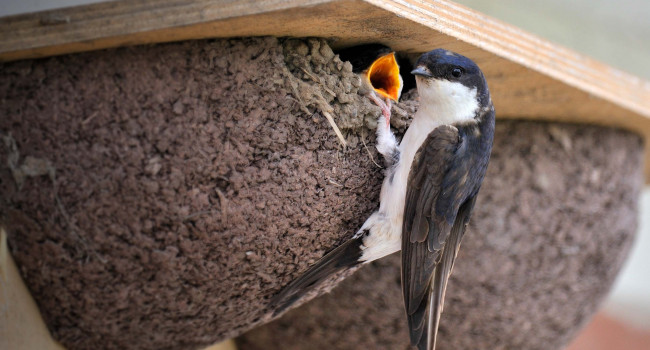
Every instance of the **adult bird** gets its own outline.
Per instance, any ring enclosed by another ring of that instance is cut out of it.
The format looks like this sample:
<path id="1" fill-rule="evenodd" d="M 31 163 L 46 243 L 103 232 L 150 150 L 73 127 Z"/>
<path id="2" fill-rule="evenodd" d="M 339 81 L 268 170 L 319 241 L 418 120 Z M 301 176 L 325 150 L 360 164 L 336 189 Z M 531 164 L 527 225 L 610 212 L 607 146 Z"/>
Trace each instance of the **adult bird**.
<path id="1" fill-rule="evenodd" d="M 437 49 L 421 55 L 411 73 L 415 75 L 420 104 L 411 124 L 399 145 L 386 123 L 378 123 L 377 149 L 385 158 L 388 166 L 381 191 L 379 209 L 370 216 L 354 236 L 327 254 L 273 298 L 269 305 L 276 315 L 333 274 L 377 259 L 402 249 L 402 286 L 411 343 L 420 350 L 434 349 L 448 279 L 486 171 L 493 142 L 495 113 L 486 81 L 479 67 L 471 59 L 443 49 Z"/>

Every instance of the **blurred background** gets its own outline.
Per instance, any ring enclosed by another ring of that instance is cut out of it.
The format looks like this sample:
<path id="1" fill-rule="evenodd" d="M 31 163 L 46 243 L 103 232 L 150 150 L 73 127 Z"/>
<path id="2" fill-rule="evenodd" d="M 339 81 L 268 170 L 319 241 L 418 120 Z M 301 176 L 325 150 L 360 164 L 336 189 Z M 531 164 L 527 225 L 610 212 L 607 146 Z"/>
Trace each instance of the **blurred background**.
<path id="1" fill-rule="evenodd" d="M 457 2 L 483 13 L 526 30 L 532 33 L 650 81 L 650 0 L 548 0 L 544 1 L 530 0 L 457 0 Z M 617 282 L 601 311 L 567 350 L 603 350 L 620 349 L 633 350 L 650 349 L 650 252 L 650 187 L 646 187 L 641 196 L 639 216 L 640 220 L 637 240 Z M 4 16 L 97 2 L 102 0 L 3 0 L 0 9 L 0 16 Z"/>

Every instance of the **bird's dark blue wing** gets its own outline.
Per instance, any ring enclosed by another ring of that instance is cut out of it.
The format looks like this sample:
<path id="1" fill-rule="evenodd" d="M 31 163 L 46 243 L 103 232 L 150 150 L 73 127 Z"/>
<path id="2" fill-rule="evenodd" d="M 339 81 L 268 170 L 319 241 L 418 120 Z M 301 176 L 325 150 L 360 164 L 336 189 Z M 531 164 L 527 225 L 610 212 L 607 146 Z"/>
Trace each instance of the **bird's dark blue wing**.
<path id="1" fill-rule="evenodd" d="M 477 144 L 474 139 L 481 134 L 475 132 L 476 125 L 471 124 L 460 126 L 443 125 L 433 130 L 415 155 L 409 174 L 406 197 L 402 236 L 402 285 L 412 344 L 417 345 L 419 349 L 431 349 L 434 345 L 447 282 L 455 258 L 477 194 L 485 170 L 481 152 L 474 152 L 473 146 Z"/>

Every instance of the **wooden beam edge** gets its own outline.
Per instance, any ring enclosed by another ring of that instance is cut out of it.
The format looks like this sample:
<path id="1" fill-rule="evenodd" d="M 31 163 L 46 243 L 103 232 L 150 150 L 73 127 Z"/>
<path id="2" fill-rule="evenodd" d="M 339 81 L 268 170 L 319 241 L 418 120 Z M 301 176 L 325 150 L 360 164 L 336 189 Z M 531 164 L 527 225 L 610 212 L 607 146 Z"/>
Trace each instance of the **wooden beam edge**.
<path id="1" fill-rule="evenodd" d="M 93 43 L 108 38 L 174 28 L 180 28 L 202 23 L 215 22 L 225 19 L 319 5 L 338 0 L 224 0 L 220 1 L 208 0 L 133 0 L 131 1 L 111 1 L 6 17 L 0 18 L 0 61 L 8 61 L 26 58 L 38 58 L 29 54 L 35 50 L 44 51 L 48 48 L 55 55 L 69 52 L 56 50 L 57 47 L 81 42 Z M 133 44 L 147 43 L 138 41 Z"/>

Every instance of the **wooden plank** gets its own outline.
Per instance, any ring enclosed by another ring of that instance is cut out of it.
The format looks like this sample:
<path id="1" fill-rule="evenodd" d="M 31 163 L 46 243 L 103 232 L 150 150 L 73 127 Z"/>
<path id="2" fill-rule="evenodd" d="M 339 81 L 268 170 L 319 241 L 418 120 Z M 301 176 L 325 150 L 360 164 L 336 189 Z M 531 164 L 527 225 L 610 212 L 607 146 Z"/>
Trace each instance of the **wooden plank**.
<path id="1" fill-rule="evenodd" d="M 0 349 L 27 350 L 33 349 L 52 350 L 65 350 L 60 344 L 53 340 L 43 320 L 36 304 L 24 283 L 9 251 L 4 228 L 0 227 Z"/>
<path id="2" fill-rule="evenodd" d="M 237 350 L 237 347 L 235 341 L 231 339 L 215 344 L 203 349 L 204 350 Z"/>
<path id="3" fill-rule="evenodd" d="M 486 72 L 499 118 L 533 119 L 598 124 L 628 129 L 650 137 L 650 83 L 538 38 L 516 28 L 446 0 L 287 0 L 224 0 L 220 1 L 198 0 L 140 0 L 101 3 L 79 7 L 4 18 L 0 19 L 0 61 L 40 57 L 120 46 L 204 38 L 263 35 L 304 37 L 309 36 L 332 38 L 334 46 L 340 47 L 359 43 L 380 41 L 400 51 L 421 52 L 438 47 L 444 47 L 464 54 L 474 59 Z M 650 142 L 646 142 L 646 156 L 650 158 Z M 646 178 L 650 180 L 650 167 L 646 167 Z"/>

